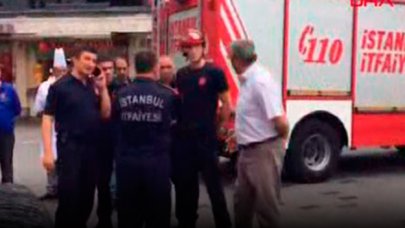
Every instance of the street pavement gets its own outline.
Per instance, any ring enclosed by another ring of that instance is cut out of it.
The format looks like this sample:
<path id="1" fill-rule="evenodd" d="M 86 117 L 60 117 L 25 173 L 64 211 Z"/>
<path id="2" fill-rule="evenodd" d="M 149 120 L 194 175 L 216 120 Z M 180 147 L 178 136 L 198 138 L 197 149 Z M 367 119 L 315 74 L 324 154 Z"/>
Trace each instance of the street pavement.
<path id="1" fill-rule="evenodd" d="M 323 183 L 313 184 L 296 184 L 286 180 L 283 184 L 283 203 L 281 210 L 283 227 L 405 227 L 405 159 L 392 150 L 373 149 L 362 151 L 345 151 L 339 163 L 339 169 L 333 178 Z M 14 157 L 15 182 L 29 187 L 33 193 L 39 196 L 45 192 L 46 175 L 40 162 L 39 142 L 41 137 L 40 132 L 39 122 L 31 120 L 19 122 L 16 129 L 16 143 Z M 199 208 L 199 219 L 198 228 L 214 227 L 209 200 L 204 185 L 201 183 L 201 190 Z M 234 180 L 224 171 L 224 183 L 229 209 L 233 217 L 233 198 Z M 56 206 L 55 200 L 44 203 L 53 218 Z M 94 212 L 89 222 L 89 227 L 93 228 L 96 224 L 97 219 Z M 222 170 L 226 171 L 227 164 L 225 160 L 222 164 Z M 172 223 L 175 224 L 174 214 Z M 114 213 L 114 220 L 116 223 L 116 217 Z"/>

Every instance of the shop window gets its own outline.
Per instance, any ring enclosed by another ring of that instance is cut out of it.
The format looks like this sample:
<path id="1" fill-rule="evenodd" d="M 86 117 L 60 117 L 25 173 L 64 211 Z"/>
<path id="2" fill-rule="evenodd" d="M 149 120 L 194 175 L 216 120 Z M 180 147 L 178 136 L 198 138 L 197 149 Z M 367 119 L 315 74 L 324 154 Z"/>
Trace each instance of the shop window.
<path id="1" fill-rule="evenodd" d="M 69 58 L 73 48 L 75 47 L 75 44 L 81 44 L 93 47 L 98 51 L 100 55 L 107 54 L 111 55 L 111 57 L 122 56 L 128 56 L 128 43 L 116 43 L 109 39 L 93 39 L 89 40 L 85 39 L 80 40 L 72 39 L 45 39 L 38 42 L 34 42 L 30 43 L 29 48 L 29 52 L 35 56 L 34 77 L 35 83 L 41 82 L 47 79 L 49 75 L 49 71 L 52 67 L 53 61 L 53 56 L 55 48 L 63 48 L 65 53 L 66 57 Z"/>
<path id="2" fill-rule="evenodd" d="M 44 0 L 29 0 L 29 6 L 31 9 L 44 8 L 46 7 L 46 1 Z"/>

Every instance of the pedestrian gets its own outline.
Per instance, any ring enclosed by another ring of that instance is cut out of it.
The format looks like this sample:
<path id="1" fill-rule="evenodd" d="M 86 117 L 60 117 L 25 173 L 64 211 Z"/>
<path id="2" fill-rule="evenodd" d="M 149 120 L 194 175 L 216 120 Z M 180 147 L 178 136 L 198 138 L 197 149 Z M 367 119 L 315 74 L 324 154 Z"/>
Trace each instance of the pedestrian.
<path id="1" fill-rule="evenodd" d="M 179 117 L 176 128 L 178 132 L 176 136 L 175 149 L 173 155 L 173 177 L 176 193 L 176 214 L 180 228 L 194 228 L 196 224 L 199 195 L 199 174 L 201 173 L 206 186 L 211 203 L 216 226 L 218 228 L 226 228 L 231 227 L 231 222 L 225 198 L 218 165 L 218 159 L 217 150 L 218 144 L 217 139 L 218 135 L 224 131 L 222 126 L 226 123 L 230 115 L 230 100 L 228 90 L 228 85 L 223 71 L 219 68 L 212 64 L 207 62 L 204 56 L 205 41 L 203 36 L 198 30 L 190 30 L 185 40 L 183 41 L 182 46 L 187 48 L 187 57 L 190 63 L 189 65 L 179 70 L 176 76 L 176 87 L 179 93 L 180 98 Z M 218 122 L 217 113 L 219 99 L 222 103 L 219 120 Z"/>
<path id="2" fill-rule="evenodd" d="M 13 152 L 15 141 L 14 129 L 15 125 L 15 121 L 17 117 L 21 114 L 21 107 L 19 98 L 13 86 L 10 84 L 2 80 L 2 75 L 3 65 L 0 64 L 0 162 L 2 177 L 1 181 L 3 184 L 8 183 L 13 183 Z"/>
<path id="3" fill-rule="evenodd" d="M 169 154 L 171 146 L 171 126 L 175 116 L 175 95 L 172 89 L 166 87 L 157 82 L 158 78 L 158 60 L 156 55 L 148 50 L 136 54 L 135 61 L 137 75 L 133 83 L 118 92 L 117 100 L 114 106 L 113 117 L 117 118 L 119 131 L 118 152 L 116 166 L 119 228 L 139 228 L 143 226 L 153 228 L 169 228 L 171 212 L 171 191 Z"/>
<path id="4" fill-rule="evenodd" d="M 98 173 L 98 160 L 97 141 L 99 140 L 100 122 L 110 117 L 111 107 L 105 76 L 101 74 L 94 74 L 97 60 L 97 51 L 87 46 L 79 46 L 74 49 L 72 58 L 73 66 L 71 74 L 65 76 L 56 82 L 50 87 L 42 122 L 42 130 L 45 152 L 43 160 L 43 165 L 48 171 L 52 171 L 55 167 L 51 143 L 52 139 L 52 125 L 54 121 L 57 135 L 58 165 L 58 205 L 55 220 L 55 228 L 70 227 L 85 228 L 93 207 L 94 196 Z"/>
<path id="5" fill-rule="evenodd" d="M 97 185 L 98 207 L 97 206 L 98 223 L 97 228 L 113 228 L 111 219 L 113 207 L 112 204 L 112 194 L 110 188 L 110 184 L 113 167 L 114 157 L 115 144 L 115 140 L 113 123 L 110 119 L 106 119 L 101 122 L 100 139 L 98 144 L 99 148 L 98 150 L 99 154 L 99 175 Z M 114 79 L 114 60 L 110 56 L 106 55 L 101 55 L 98 59 L 98 67 L 102 72 L 106 78 L 108 88 L 110 97 L 111 97 L 113 92 L 111 85 Z"/>
<path id="6" fill-rule="evenodd" d="M 114 100 L 116 99 L 116 95 L 119 90 L 124 87 L 125 87 L 130 84 L 131 80 L 129 76 L 128 62 L 127 61 L 124 57 L 117 57 L 114 62 L 115 68 L 115 76 L 112 82 L 108 85 L 111 98 Z M 110 183 L 110 189 L 113 205 L 115 208 L 117 199 L 116 194 L 116 175 L 114 162 Z"/>
<path id="7" fill-rule="evenodd" d="M 284 142 L 288 135 L 289 127 L 283 110 L 281 90 L 281 83 L 276 81 L 270 73 L 258 63 L 253 42 L 246 40 L 240 40 L 232 43 L 229 49 L 229 57 L 234 68 L 239 77 L 241 85 L 236 111 L 236 119 L 235 126 L 237 143 L 239 144 L 239 157 L 237 167 L 237 178 L 234 198 L 235 224 L 236 228 L 252 228 L 253 218 L 255 215 L 261 228 L 279 227 L 279 210 L 282 166 L 285 153 L 285 147 Z"/>
<path id="8" fill-rule="evenodd" d="M 54 58 L 52 70 L 52 74 L 48 78 L 47 80 L 40 84 L 35 99 L 34 109 L 37 115 L 41 117 L 44 111 L 47 97 L 49 89 L 52 84 L 58 80 L 67 73 L 67 65 L 65 57 L 64 51 L 61 47 L 60 49 L 55 49 L 54 54 Z M 47 172 L 47 180 L 46 193 L 40 197 L 40 200 L 49 200 L 57 198 L 57 181 L 58 183 L 57 172 L 55 168 L 54 170 Z M 55 164 L 57 164 L 57 160 L 56 135 L 54 126 L 52 126 L 52 150 L 54 154 Z M 41 158 L 43 157 L 44 151 L 43 145 L 41 142 Z"/>
<path id="9" fill-rule="evenodd" d="M 160 78 L 160 82 L 165 85 L 172 88 L 176 85 L 174 85 L 175 79 L 175 65 L 172 59 L 168 56 L 164 55 L 159 58 Z"/>
<path id="10" fill-rule="evenodd" d="M 129 71 L 128 67 L 128 63 L 126 59 L 122 57 L 117 57 L 115 60 L 114 65 L 115 63 L 115 70 L 116 74 L 114 78 L 113 79 L 112 83 L 109 84 L 109 89 L 115 94 L 120 88 L 124 87 L 130 83 Z"/>

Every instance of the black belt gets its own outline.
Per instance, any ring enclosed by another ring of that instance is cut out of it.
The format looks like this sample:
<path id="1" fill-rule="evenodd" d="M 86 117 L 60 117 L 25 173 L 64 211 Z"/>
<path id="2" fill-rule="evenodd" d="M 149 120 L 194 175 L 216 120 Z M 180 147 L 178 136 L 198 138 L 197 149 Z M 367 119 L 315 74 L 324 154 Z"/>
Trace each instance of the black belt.
<path id="1" fill-rule="evenodd" d="M 248 143 L 249 144 L 242 144 L 244 145 L 240 144 L 238 146 L 239 148 L 244 150 L 252 148 L 256 146 L 264 143 L 271 142 L 279 138 L 279 136 L 274 136 L 276 137 L 271 137 L 261 141 Z"/>

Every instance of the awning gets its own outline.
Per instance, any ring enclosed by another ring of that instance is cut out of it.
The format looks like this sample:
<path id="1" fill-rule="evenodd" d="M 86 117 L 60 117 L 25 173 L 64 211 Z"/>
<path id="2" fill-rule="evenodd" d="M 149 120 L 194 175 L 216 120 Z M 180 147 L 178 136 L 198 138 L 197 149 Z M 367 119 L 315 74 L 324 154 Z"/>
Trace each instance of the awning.
<path id="1" fill-rule="evenodd" d="M 11 31 L 3 31 L 0 29 L 0 36 L 10 36 L 16 39 L 54 38 L 68 37 L 71 38 L 104 38 L 111 37 L 111 33 L 124 33 L 128 34 L 149 33 L 152 31 L 152 22 L 150 14 L 134 14 L 136 15 L 113 16 L 107 16 L 99 17 L 95 16 L 79 17 L 51 17 L 31 18 L 27 17 L 7 18 L 0 18 L 0 27 L 8 28 Z"/>

